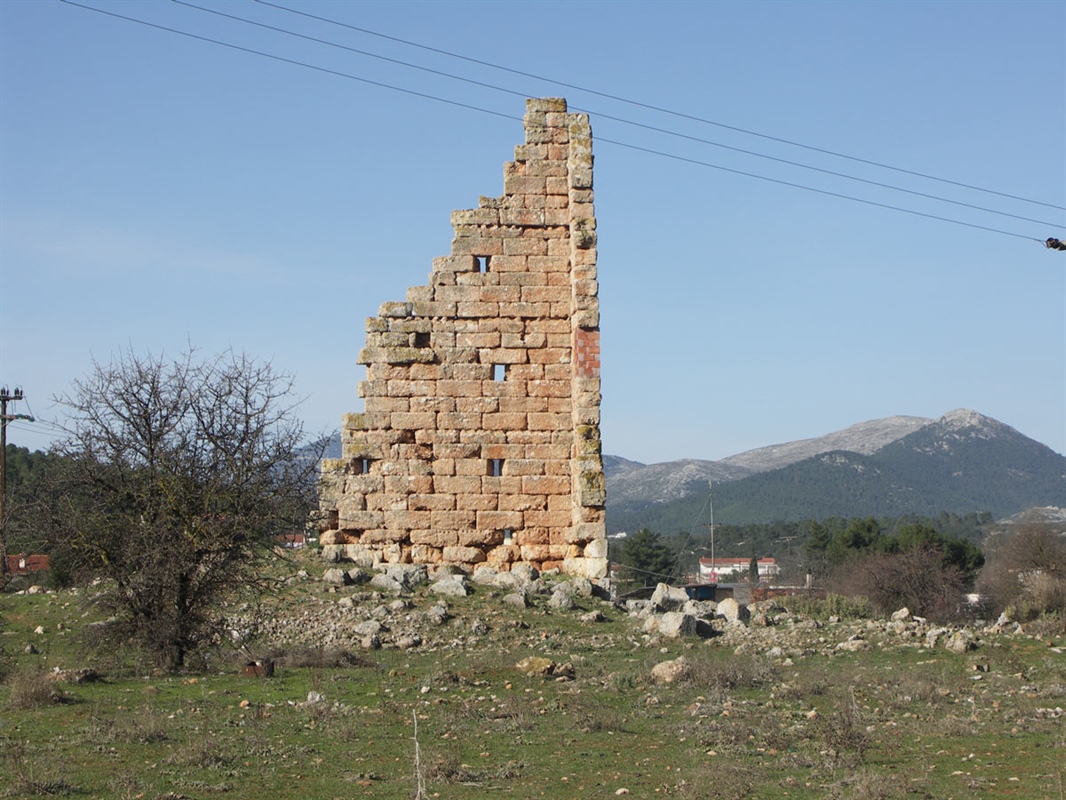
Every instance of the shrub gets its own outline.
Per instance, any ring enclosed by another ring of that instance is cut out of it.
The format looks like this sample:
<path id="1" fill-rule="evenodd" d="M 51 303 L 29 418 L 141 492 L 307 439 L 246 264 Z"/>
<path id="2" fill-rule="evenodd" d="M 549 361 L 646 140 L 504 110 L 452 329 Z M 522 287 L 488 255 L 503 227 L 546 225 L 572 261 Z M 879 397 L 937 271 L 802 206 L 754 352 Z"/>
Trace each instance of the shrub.
<path id="1" fill-rule="evenodd" d="M 31 709 L 53 704 L 62 701 L 63 695 L 56 687 L 55 682 L 49 674 L 41 669 L 16 673 L 9 680 L 10 693 L 8 702 L 14 709 Z"/>
<path id="2" fill-rule="evenodd" d="M 798 595 L 775 598 L 775 602 L 779 604 L 792 613 L 817 619 L 824 620 L 834 616 L 844 619 L 868 619 L 871 614 L 870 604 L 867 598 L 860 596 L 850 597 L 839 594 L 830 593 L 825 598 L 820 598 Z"/>
<path id="3" fill-rule="evenodd" d="M 855 596 L 866 596 L 875 612 L 887 614 L 903 607 L 909 608 L 914 614 L 943 622 L 957 615 L 958 606 L 965 592 L 964 574 L 957 566 L 946 564 L 939 549 L 933 545 L 922 544 L 894 553 L 875 553 L 853 559 L 832 578 L 832 583 L 844 594 Z"/>
<path id="4" fill-rule="evenodd" d="M 1066 616 L 1066 539 L 1047 526 L 1036 524 L 1023 525 L 993 550 L 977 584 L 978 590 L 988 596 L 995 614 L 1009 609 L 1014 618 L 1020 621 L 1033 620 L 1043 615 Z"/>

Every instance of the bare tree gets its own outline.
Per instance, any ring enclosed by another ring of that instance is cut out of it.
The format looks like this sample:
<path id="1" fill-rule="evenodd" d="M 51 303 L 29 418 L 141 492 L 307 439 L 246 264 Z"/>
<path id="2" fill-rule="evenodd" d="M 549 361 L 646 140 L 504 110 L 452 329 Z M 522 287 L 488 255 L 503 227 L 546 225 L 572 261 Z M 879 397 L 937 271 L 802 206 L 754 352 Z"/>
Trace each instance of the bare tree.
<path id="1" fill-rule="evenodd" d="M 52 504 L 57 544 L 73 554 L 79 569 L 106 579 L 103 600 L 117 618 L 110 633 L 145 649 L 162 667 L 173 670 L 183 667 L 187 656 L 217 633 L 217 615 L 223 601 L 258 586 L 263 558 L 272 553 L 276 535 L 302 529 L 313 502 L 316 459 L 295 457 L 304 433 L 294 414 L 291 377 L 276 373 L 271 366 L 231 352 L 205 361 L 195 361 L 193 352 L 172 360 L 124 352 L 110 364 L 95 363 L 92 372 L 59 401 L 69 407 L 73 425 L 57 449 L 65 457 Z"/>
<path id="2" fill-rule="evenodd" d="M 887 614 L 905 606 L 917 615 L 931 618 L 937 621 L 946 621 L 954 616 L 966 590 L 963 573 L 959 567 L 945 562 L 941 549 L 931 544 L 919 543 L 894 553 L 869 553 L 858 555 L 836 570 L 829 580 L 834 590 L 849 596 L 866 596 L 878 613 Z"/>
<path id="3" fill-rule="evenodd" d="M 990 597 L 993 611 L 997 613 L 1010 608 L 1018 621 L 1025 621 L 1043 614 L 1058 614 L 1062 617 L 1066 616 L 1066 535 L 1059 532 L 1058 526 L 1027 521 L 1010 533 L 996 537 L 988 563 L 982 571 L 977 586 L 979 590 Z"/>

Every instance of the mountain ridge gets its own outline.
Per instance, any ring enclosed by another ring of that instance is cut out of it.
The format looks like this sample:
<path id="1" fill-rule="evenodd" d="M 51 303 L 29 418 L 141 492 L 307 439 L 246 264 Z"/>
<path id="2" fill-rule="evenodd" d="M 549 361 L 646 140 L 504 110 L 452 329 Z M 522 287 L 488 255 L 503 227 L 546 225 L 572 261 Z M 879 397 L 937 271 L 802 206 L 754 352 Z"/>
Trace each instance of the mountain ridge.
<path id="1" fill-rule="evenodd" d="M 714 509 L 718 521 L 749 522 L 829 517 L 989 511 L 999 515 L 1010 515 L 1031 506 L 1066 506 L 1066 458 L 1005 424 L 970 409 L 956 409 L 934 420 L 912 417 L 892 417 L 863 423 L 822 437 L 763 448 L 723 460 L 731 463 L 684 460 L 639 468 L 631 465 L 607 476 L 609 531 L 635 526 L 676 525 L 696 512 L 688 506 L 707 503 L 707 481 L 714 480 Z M 755 469 L 750 465 L 767 467 L 734 479 L 718 478 L 730 469 Z"/>

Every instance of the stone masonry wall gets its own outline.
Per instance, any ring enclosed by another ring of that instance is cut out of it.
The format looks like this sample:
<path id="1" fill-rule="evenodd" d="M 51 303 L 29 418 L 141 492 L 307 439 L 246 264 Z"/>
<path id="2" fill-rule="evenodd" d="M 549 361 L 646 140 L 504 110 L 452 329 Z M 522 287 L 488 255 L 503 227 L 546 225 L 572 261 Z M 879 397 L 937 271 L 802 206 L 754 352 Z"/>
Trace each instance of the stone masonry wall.
<path id="1" fill-rule="evenodd" d="M 600 381 L 599 322 L 591 138 L 587 115 L 567 112 L 565 99 L 527 100 L 524 144 L 515 147 L 515 160 L 504 166 L 504 195 L 481 198 L 477 209 L 454 211 L 451 255 L 434 259 L 428 285 L 409 288 L 405 302 L 386 302 L 367 323 L 367 340 L 358 360 L 367 366 L 367 379 L 359 385 L 366 412 L 344 415 L 342 426 L 343 458 L 324 461 L 320 485 L 323 530 L 320 538 L 326 557 L 368 562 L 455 564 L 468 571 L 483 563 L 505 571 L 519 562 L 598 580 L 607 574 L 604 480 L 599 433 Z"/>

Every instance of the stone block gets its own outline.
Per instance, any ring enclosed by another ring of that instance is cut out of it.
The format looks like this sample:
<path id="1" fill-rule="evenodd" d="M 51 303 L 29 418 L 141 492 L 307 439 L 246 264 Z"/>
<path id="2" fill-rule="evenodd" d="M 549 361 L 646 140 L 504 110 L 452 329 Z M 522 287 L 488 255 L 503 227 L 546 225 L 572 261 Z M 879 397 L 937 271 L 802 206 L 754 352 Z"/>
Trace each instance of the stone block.
<path id="1" fill-rule="evenodd" d="M 500 213 L 498 209 L 492 208 L 479 208 L 471 210 L 460 210 L 452 211 L 451 216 L 451 223 L 454 226 L 465 225 L 484 225 L 488 226 L 500 224 Z"/>
<path id="2" fill-rule="evenodd" d="M 363 531 L 382 527 L 384 524 L 384 517 L 381 511 L 368 511 L 350 510 L 345 513 L 341 513 L 339 517 L 339 526 L 340 530 L 356 530 Z"/>
<path id="3" fill-rule="evenodd" d="M 443 556 L 444 562 L 474 564 L 486 561 L 485 553 L 480 548 L 465 546 L 450 546 L 443 548 Z"/>
<path id="4" fill-rule="evenodd" d="M 402 510 L 384 511 L 385 526 L 391 529 L 408 531 L 416 529 L 424 529 L 431 528 L 431 514 L 439 512 Z"/>
<path id="5" fill-rule="evenodd" d="M 523 513 L 516 511 L 497 511 L 485 510 L 477 512 L 477 529 L 482 530 L 507 530 L 516 531 L 523 526 Z"/>
<path id="6" fill-rule="evenodd" d="M 405 302 L 394 302 L 383 303 L 379 308 L 378 316 L 383 318 L 398 317 L 407 317 L 411 315 L 412 310 L 410 304 Z"/>

